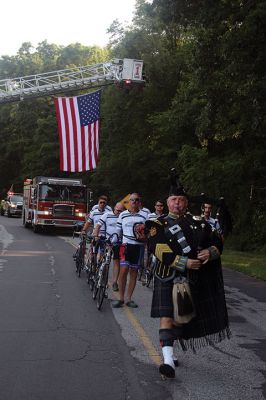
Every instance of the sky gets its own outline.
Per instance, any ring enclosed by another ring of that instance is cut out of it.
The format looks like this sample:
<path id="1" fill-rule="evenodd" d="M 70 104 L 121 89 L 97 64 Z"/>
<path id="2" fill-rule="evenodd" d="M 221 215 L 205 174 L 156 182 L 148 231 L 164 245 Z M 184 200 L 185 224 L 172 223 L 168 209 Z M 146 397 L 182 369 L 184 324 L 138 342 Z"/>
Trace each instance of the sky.
<path id="1" fill-rule="evenodd" d="M 122 23 L 130 23 L 132 19 L 135 7 L 135 0 L 75 0 L 71 1 L 65 0 L 3 0 L 0 7 L 1 12 L 0 27 L 0 57 L 4 55 L 12 56 L 16 54 L 23 42 L 31 42 L 35 48 L 39 42 L 47 40 L 47 42 L 65 46 L 78 42 L 84 45 L 90 46 L 95 45 L 103 46 L 107 44 L 108 40 L 107 29 L 116 18 Z"/>

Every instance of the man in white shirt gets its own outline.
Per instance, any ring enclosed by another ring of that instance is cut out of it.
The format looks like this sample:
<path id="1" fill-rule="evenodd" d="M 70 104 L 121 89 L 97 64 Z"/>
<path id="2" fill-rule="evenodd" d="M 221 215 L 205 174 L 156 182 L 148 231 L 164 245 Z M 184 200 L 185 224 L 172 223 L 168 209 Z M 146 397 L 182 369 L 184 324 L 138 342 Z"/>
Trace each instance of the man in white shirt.
<path id="1" fill-rule="evenodd" d="M 159 200 L 157 200 L 155 204 L 155 211 L 152 213 L 148 214 L 148 218 L 146 219 L 156 219 L 162 215 L 163 214 L 164 206 L 163 201 Z"/>
<path id="2" fill-rule="evenodd" d="M 136 285 L 137 275 L 138 269 L 143 265 L 144 249 L 144 243 L 136 233 L 137 230 L 141 231 L 142 226 L 144 230 L 144 224 L 148 216 L 140 208 L 140 197 L 138 193 L 131 193 L 129 201 L 129 210 L 120 213 L 117 223 L 117 232 L 119 236 L 122 236 L 122 244 L 120 248 L 120 266 L 121 264 L 119 279 L 119 295 L 120 299 L 112 301 L 112 306 L 115 308 L 123 307 L 125 300 L 125 294 L 128 275 L 129 273 L 129 281 L 127 289 L 127 299 L 126 304 L 128 307 L 135 308 L 139 306 L 131 299 Z"/>
<path id="3" fill-rule="evenodd" d="M 94 205 L 93 206 L 91 209 L 91 211 L 95 211 L 94 210 L 99 208 L 99 201 L 100 199 L 105 201 L 105 211 L 112 211 L 112 209 L 107 203 L 108 199 L 107 196 L 103 195 L 101 195 L 98 200 L 98 203 Z"/>
<path id="4" fill-rule="evenodd" d="M 97 223 L 93 233 L 95 238 L 98 238 L 100 230 L 103 227 L 105 230 L 105 236 L 108 240 L 117 231 L 116 227 L 119 214 L 125 210 L 123 204 L 118 202 L 115 206 L 114 211 L 107 211 L 102 215 Z M 118 291 L 118 283 L 117 283 L 120 270 L 119 253 L 120 247 L 119 243 L 113 246 L 113 282 L 112 287 L 114 291 Z"/>
<path id="5" fill-rule="evenodd" d="M 103 195 L 104 196 L 100 196 L 98 200 L 98 204 L 93 207 L 94 209 L 91 210 L 87 217 L 87 219 L 83 227 L 82 232 L 83 233 L 87 232 L 90 226 L 91 227 L 92 226 L 94 228 L 102 215 L 107 211 L 106 207 L 107 203 L 107 197 Z M 105 231 L 103 227 L 100 233 L 104 233 L 102 234 L 105 235 Z"/>
<path id="6" fill-rule="evenodd" d="M 105 208 L 106 206 L 107 200 L 106 196 L 100 196 L 98 200 L 98 207 L 96 208 L 88 214 L 87 219 L 85 223 L 81 232 L 82 234 L 87 233 L 90 227 L 91 228 L 95 228 L 98 222 L 102 215 L 106 212 Z M 97 243 L 96 250 L 97 255 L 98 253 L 98 260 L 100 256 L 102 254 L 103 254 L 104 247 L 102 242 L 100 240 L 98 245 Z M 105 237 L 105 228 L 106 227 L 102 226 L 99 232 L 99 236 Z"/>

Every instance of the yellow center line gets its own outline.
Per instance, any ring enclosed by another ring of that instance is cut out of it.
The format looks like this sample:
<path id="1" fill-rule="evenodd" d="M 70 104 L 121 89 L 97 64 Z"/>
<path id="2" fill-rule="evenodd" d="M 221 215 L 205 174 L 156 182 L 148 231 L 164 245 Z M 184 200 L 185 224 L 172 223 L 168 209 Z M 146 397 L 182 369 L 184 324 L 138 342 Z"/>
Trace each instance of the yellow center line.
<path id="1" fill-rule="evenodd" d="M 123 310 L 138 336 L 144 346 L 151 361 L 158 366 L 161 364 L 161 357 L 157 350 L 154 346 L 149 336 L 144 329 L 138 319 L 131 310 L 127 307 L 123 307 Z M 114 293 L 114 295 L 119 301 L 119 295 L 116 293 Z M 78 247 L 70 242 L 69 242 L 72 246 L 77 248 Z M 112 284 L 109 280 L 109 287 L 112 287 Z"/>
<path id="2" fill-rule="evenodd" d="M 126 306 L 122 307 L 122 308 L 131 324 L 132 325 L 145 348 L 151 361 L 158 366 L 161 364 L 161 357 L 157 350 L 154 346 L 149 336 L 144 329 L 138 319 L 130 309 Z M 119 300 L 119 295 L 116 293 L 114 293 L 115 297 Z M 109 281 L 109 286 L 111 286 L 111 284 Z"/>

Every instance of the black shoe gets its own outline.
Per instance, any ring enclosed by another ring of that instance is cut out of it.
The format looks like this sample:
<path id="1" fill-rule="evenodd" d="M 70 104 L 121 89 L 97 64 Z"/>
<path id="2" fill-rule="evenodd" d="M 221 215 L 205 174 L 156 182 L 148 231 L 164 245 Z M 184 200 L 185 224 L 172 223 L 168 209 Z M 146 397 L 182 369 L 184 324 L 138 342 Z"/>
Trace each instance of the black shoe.
<path id="1" fill-rule="evenodd" d="M 112 307 L 115 308 L 119 308 L 123 307 L 124 303 L 124 301 L 118 300 L 113 300 L 112 303 Z"/>
<path id="2" fill-rule="evenodd" d="M 175 378 L 175 371 L 173 367 L 172 367 L 168 364 L 161 364 L 159 367 L 159 371 L 162 376 L 169 378 Z"/>

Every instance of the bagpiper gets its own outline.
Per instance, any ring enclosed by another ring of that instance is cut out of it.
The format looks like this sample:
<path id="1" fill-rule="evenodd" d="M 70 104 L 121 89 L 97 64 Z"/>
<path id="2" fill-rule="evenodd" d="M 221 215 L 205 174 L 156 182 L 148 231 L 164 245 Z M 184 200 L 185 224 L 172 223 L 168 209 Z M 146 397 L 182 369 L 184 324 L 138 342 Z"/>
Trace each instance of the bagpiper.
<path id="1" fill-rule="evenodd" d="M 167 202 L 169 213 L 155 220 L 146 220 L 146 228 L 149 248 L 156 257 L 157 261 L 151 310 L 151 317 L 160 319 L 159 337 L 163 356 L 163 363 L 159 366 L 159 371 L 163 377 L 175 378 L 175 368 L 178 364 L 173 355 L 173 345 L 176 340 L 182 350 L 194 349 L 219 342 L 231 335 L 229 326 L 221 264 L 221 256 L 223 245 L 220 235 L 200 216 L 194 216 L 187 211 L 188 205 L 188 196 L 184 190 L 183 186 L 179 184 L 177 176 L 172 182 Z"/>

